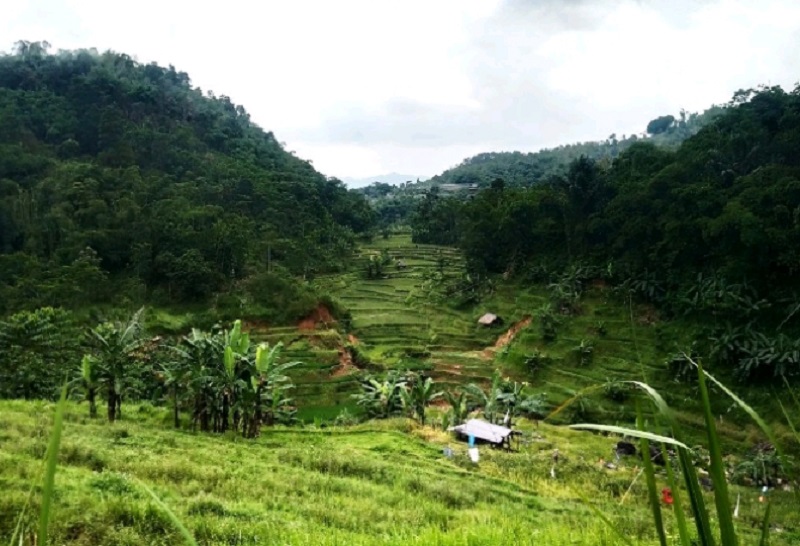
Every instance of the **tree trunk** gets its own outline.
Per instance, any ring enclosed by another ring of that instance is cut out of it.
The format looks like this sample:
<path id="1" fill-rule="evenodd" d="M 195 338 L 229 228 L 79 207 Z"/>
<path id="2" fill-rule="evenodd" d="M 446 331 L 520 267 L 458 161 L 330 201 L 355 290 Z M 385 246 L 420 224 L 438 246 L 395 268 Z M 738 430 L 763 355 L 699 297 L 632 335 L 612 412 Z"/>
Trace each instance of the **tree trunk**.
<path id="1" fill-rule="evenodd" d="M 113 423 L 116 419 L 116 414 L 117 404 L 116 397 L 117 399 L 116 391 L 112 388 L 108 391 L 107 410 L 108 420 Z"/>
<path id="2" fill-rule="evenodd" d="M 223 396 L 223 401 L 222 410 L 221 421 L 218 432 L 226 432 L 228 425 L 228 420 L 230 408 L 229 396 L 227 394 Z"/>
<path id="3" fill-rule="evenodd" d="M 243 431 L 245 426 L 246 416 L 243 421 L 243 417 L 238 409 L 233 412 L 233 419 L 232 430 L 236 432 L 239 428 L 239 423 L 242 422 Z"/>
<path id="4" fill-rule="evenodd" d="M 173 393 L 174 427 L 176 429 L 180 428 L 179 412 L 178 399 L 178 392 L 177 387 L 175 387 Z"/>
<path id="5" fill-rule="evenodd" d="M 122 399 L 121 394 L 117 394 L 116 397 L 116 405 L 117 407 L 116 416 L 117 420 L 122 418 L 121 405 Z"/>
<path id="6" fill-rule="evenodd" d="M 92 387 L 88 389 L 87 398 L 89 402 L 89 407 L 90 417 L 95 418 L 97 415 L 97 409 L 95 389 Z"/>

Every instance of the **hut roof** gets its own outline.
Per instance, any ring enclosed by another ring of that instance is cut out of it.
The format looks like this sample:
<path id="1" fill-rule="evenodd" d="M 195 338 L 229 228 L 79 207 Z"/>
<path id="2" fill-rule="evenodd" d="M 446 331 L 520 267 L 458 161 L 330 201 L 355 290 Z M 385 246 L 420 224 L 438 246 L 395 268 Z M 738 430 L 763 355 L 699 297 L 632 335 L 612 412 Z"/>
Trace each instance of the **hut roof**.
<path id="1" fill-rule="evenodd" d="M 510 428 L 492 424 L 482 420 L 476 419 L 472 419 L 461 425 L 451 427 L 447 430 L 455 431 L 463 435 L 470 436 L 490 442 L 495 443 L 501 443 L 506 438 L 514 432 Z"/>
<path id="2" fill-rule="evenodd" d="M 478 323 L 485 325 L 489 325 L 493 324 L 499 320 L 499 317 L 496 315 L 491 313 L 487 313 L 479 318 Z"/>

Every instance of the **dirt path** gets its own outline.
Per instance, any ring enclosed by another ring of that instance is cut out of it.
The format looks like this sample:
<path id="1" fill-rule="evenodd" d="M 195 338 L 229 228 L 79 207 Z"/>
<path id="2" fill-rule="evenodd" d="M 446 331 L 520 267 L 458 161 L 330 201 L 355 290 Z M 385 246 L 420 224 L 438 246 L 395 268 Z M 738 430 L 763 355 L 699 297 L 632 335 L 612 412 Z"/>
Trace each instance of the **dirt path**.
<path id="1" fill-rule="evenodd" d="M 515 323 L 502 335 L 498 338 L 493 346 L 487 348 L 480 352 L 481 357 L 486 360 L 491 360 L 496 352 L 510 344 L 521 330 L 529 326 L 532 322 L 532 317 L 527 315 L 519 321 Z"/>

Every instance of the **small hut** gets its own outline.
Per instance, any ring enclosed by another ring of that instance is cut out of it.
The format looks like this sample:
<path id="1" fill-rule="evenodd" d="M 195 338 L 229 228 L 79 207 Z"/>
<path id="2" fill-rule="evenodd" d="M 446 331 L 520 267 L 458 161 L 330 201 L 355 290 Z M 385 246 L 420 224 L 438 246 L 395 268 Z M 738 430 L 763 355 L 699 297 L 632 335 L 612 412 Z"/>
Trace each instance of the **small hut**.
<path id="1" fill-rule="evenodd" d="M 502 318 L 494 314 L 490 313 L 486 313 L 478 319 L 478 323 L 485 326 L 492 326 L 501 325 L 503 322 Z"/>
<path id="2" fill-rule="evenodd" d="M 496 447 L 504 447 L 507 449 L 511 449 L 511 438 L 520 433 L 509 428 L 494 424 L 478 419 L 471 419 L 465 423 L 457 426 L 451 427 L 447 430 L 455 432 L 460 438 L 465 439 L 471 436 L 484 443 L 488 443 Z"/>

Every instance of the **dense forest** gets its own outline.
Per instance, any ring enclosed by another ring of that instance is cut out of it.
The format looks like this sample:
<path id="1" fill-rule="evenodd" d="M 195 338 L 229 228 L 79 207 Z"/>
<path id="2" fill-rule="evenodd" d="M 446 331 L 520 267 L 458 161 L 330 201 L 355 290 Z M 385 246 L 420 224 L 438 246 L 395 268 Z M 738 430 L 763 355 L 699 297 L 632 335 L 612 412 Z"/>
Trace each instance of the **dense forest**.
<path id="1" fill-rule="evenodd" d="M 285 151 L 274 135 L 255 125 L 243 107 L 233 104 L 228 97 L 193 87 L 188 75 L 173 68 L 139 63 L 124 54 L 86 50 L 48 53 L 48 43 L 19 42 L 12 54 L 0 56 L 0 314 L 47 305 L 74 307 L 103 302 L 128 305 L 147 301 L 165 305 L 211 301 L 236 308 L 255 303 L 270 319 L 300 314 L 314 301 L 297 279 L 340 268 L 358 235 L 369 231 L 375 215 L 362 195 L 348 191 L 340 181 L 323 177 L 310 164 Z"/>
<path id="2" fill-rule="evenodd" d="M 800 86 L 789 93 L 777 86 L 737 92 L 724 112 L 673 151 L 650 143 L 635 143 L 608 163 L 583 156 L 571 163 L 565 174 L 552 176 L 544 183 L 528 187 L 512 187 L 499 177 L 487 189 L 468 201 L 452 199 L 432 190 L 420 201 L 412 218 L 415 241 L 459 245 L 466 255 L 473 274 L 500 274 L 549 284 L 560 295 L 563 311 L 588 282 L 603 281 L 638 299 L 656 305 L 664 314 L 697 319 L 698 350 L 722 365 L 729 365 L 741 379 L 796 376 L 800 368 L 798 272 L 800 257 Z"/>

